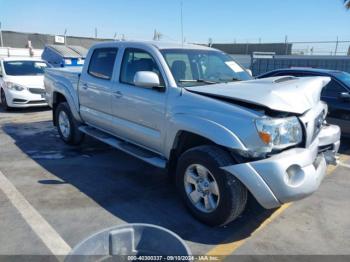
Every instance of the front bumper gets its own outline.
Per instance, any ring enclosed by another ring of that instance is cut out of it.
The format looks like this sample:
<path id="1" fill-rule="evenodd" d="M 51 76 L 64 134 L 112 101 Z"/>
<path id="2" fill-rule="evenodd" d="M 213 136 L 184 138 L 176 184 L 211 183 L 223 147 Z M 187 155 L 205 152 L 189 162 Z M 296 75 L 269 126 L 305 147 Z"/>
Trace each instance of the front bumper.
<path id="1" fill-rule="evenodd" d="M 45 99 L 44 94 L 44 90 L 43 93 L 33 93 L 28 90 L 29 89 L 25 89 L 21 91 L 11 90 L 6 90 L 5 93 L 7 102 L 10 107 L 22 108 L 31 107 L 47 106 L 48 105 Z"/>
<path id="2" fill-rule="evenodd" d="M 274 208 L 280 206 L 281 204 L 301 199 L 311 194 L 316 191 L 326 174 L 327 164 L 334 163 L 335 156 L 338 151 L 340 144 L 340 127 L 332 125 L 326 125 L 321 131 L 317 137 L 308 148 L 296 148 L 290 149 L 262 160 L 223 167 L 223 169 L 237 177 L 249 190 L 263 207 L 268 208 Z"/>

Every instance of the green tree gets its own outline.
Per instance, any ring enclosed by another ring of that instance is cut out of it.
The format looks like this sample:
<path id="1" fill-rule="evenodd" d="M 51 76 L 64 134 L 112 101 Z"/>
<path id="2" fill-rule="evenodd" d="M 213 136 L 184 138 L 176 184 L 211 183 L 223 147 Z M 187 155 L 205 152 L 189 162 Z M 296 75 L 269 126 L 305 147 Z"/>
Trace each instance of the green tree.
<path id="1" fill-rule="evenodd" d="M 348 9 L 350 9 L 350 0 L 344 0 L 344 6 Z"/>

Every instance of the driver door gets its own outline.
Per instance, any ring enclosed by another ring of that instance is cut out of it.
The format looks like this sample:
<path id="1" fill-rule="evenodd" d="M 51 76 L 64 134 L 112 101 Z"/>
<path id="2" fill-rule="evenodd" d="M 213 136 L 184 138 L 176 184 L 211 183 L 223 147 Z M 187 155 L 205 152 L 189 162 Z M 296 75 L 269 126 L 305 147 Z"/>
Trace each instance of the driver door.
<path id="1" fill-rule="evenodd" d="M 137 71 L 151 71 L 157 73 L 160 79 L 161 85 L 164 85 L 163 77 L 160 72 L 158 64 L 151 54 L 145 50 L 133 48 L 127 48 L 124 52 L 121 66 L 119 82 L 117 82 L 115 95 L 112 98 L 112 110 L 115 134 L 134 143 L 152 150 L 158 153 L 162 152 L 162 142 L 165 134 L 164 129 L 165 121 L 165 113 L 166 109 L 165 105 L 167 93 L 165 87 L 162 91 L 155 89 L 135 86 L 133 80 Z"/>

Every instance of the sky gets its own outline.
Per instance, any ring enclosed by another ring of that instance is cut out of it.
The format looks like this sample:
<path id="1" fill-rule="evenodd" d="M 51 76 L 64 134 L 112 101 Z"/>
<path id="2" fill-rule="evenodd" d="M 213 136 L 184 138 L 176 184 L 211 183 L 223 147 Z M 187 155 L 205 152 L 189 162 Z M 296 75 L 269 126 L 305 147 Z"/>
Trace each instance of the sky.
<path id="1" fill-rule="evenodd" d="M 207 43 L 210 37 L 215 42 L 259 42 L 279 42 L 284 41 L 287 34 L 289 41 L 306 41 L 335 40 L 337 36 L 342 40 L 350 40 L 350 11 L 346 11 L 343 5 L 343 0 L 200 0 L 183 0 L 183 24 L 184 36 L 187 42 L 196 42 Z M 56 34 L 63 34 L 66 28 L 68 35 L 93 37 L 96 27 L 98 37 L 107 38 L 113 38 L 116 33 L 119 35 L 124 34 L 127 39 L 151 39 L 155 29 L 163 34 L 163 40 L 176 41 L 181 41 L 180 11 L 181 0 L 30 0 L 0 0 L 0 20 L 3 30 Z"/>

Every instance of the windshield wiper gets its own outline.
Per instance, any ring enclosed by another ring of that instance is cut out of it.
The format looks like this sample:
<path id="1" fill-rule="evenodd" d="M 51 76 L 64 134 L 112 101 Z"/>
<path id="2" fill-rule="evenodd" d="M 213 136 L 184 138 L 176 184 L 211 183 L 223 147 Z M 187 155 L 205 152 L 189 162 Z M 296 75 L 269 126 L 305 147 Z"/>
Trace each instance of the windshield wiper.
<path id="1" fill-rule="evenodd" d="M 197 83 L 215 84 L 219 83 L 218 82 L 212 81 L 201 79 L 182 79 L 178 80 L 179 83 L 183 83 L 188 82 L 188 83 L 192 82 Z"/>
<path id="2" fill-rule="evenodd" d="M 237 78 L 231 77 L 233 78 L 225 79 L 220 79 L 220 81 L 229 82 L 242 81 L 242 80 Z"/>

